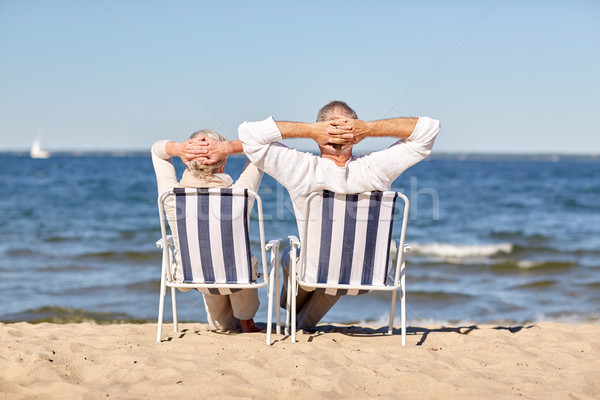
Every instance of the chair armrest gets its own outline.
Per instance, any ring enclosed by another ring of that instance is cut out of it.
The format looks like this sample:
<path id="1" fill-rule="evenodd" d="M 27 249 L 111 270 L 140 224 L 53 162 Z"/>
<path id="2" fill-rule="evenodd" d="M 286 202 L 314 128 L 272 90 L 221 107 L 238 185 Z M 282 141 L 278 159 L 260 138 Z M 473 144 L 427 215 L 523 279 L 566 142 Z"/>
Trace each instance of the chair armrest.
<path id="1" fill-rule="evenodd" d="M 288 236 L 290 247 L 294 246 L 299 247 L 300 247 L 300 242 L 298 238 L 294 235 L 289 235 L 291 236 Z"/>
<path id="2" fill-rule="evenodd" d="M 167 247 L 172 247 L 174 244 L 173 240 L 172 235 L 167 235 Z M 156 243 L 157 248 L 163 249 L 163 241 L 161 237 Z"/>
<path id="3" fill-rule="evenodd" d="M 271 273 L 274 267 L 278 270 L 279 260 L 279 250 L 282 239 L 276 239 L 268 242 L 265 247 L 266 250 L 271 252 L 271 257 L 269 273 Z"/>
<path id="4" fill-rule="evenodd" d="M 405 253 L 405 254 L 409 252 L 411 248 L 411 245 L 407 243 L 404 244 L 403 253 Z M 397 250 L 400 244 L 400 239 L 396 239 L 396 248 Z"/>
<path id="5" fill-rule="evenodd" d="M 271 269 L 278 265 L 279 255 L 279 250 L 282 239 L 276 239 L 268 242 L 265 247 L 265 250 L 271 252 L 271 259 L 270 266 L 271 264 Z"/>
<path id="6" fill-rule="evenodd" d="M 282 240 L 283 239 L 275 239 L 270 241 L 266 244 L 265 248 L 268 252 L 270 250 L 274 251 L 278 251 L 278 249 Z"/>

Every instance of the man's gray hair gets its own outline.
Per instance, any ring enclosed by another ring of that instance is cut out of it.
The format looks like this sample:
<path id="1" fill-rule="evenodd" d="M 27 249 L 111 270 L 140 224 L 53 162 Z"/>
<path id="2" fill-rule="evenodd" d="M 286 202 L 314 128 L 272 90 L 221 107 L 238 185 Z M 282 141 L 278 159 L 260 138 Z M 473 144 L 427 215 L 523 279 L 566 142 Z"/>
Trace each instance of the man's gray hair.
<path id="1" fill-rule="evenodd" d="M 346 102 L 342 101 L 334 100 L 322 107 L 319 111 L 317 117 L 317 122 L 328 121 L 333 120 L 336 114 L 341 110 L 343 115 L 349 118 L 358 119 L 358 117 L 356 113 Z"/>
<path id="2" fill-rule="evenodd" d="M 190 172 L 193 176 L 200 178 L 206 178 L 214 172 L 219 170 L 223 164 L 225 160 L 224 159 L 214 164 L 208 165 L 202 164 L 202 160 L 193 160 L 189 162 L 189 166 Z M 190 137 L 190 139 L 194 138 L 198 136 L 203 136 L 222 141 L 227 141 L 227 138 L 215 131 L 208 129 L 204 129 L 193 133 Z"/>

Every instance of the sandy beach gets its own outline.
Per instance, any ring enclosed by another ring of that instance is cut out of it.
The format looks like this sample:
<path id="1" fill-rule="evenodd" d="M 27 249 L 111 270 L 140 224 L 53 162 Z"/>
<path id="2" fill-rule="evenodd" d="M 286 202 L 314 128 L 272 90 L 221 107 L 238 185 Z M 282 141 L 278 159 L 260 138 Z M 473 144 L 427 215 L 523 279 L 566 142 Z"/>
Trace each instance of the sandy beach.
<path id="1" fill-rule="evenodd" d="M 218 333 L 209 331 L 206 324 L 181 323 L 179 333 L 173 334 L 166 324 L 162 344 L 155 343 L 156 324 L 40 324 L 18 323 L 0 325 L 0 394 L 3 399 L 54 398 L 84 399 L 193 398 L 321 398 L 456 399 L 460 398 L 485 399 L 597 399 L 600 395 L 600 325 L 568 324 L 544 322 L 525 326 L 498 326 L 490 325 L 442 327 L 410 327 L 406 347 L 400 346 L 400 336 L 385 336 L 376 328 L 321 325 L 317 333 L 301 333 L 295 345 L 284 335 L 275 335 L 272 347 L 265 346 L 265 334 Z"/>

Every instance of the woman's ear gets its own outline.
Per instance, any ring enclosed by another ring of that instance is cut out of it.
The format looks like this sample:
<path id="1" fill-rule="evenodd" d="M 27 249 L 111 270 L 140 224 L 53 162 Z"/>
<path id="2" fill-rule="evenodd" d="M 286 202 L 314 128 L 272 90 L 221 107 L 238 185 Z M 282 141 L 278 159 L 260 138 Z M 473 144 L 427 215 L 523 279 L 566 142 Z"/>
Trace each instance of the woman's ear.
<path id="1" fill-rule="evenodd" d="M 221 167 L 220 167 L 218 172 L 221 173 L 223 173 L 225 171 L 225 167 L 226 159 L 224 159 L 222 163 Z"/>

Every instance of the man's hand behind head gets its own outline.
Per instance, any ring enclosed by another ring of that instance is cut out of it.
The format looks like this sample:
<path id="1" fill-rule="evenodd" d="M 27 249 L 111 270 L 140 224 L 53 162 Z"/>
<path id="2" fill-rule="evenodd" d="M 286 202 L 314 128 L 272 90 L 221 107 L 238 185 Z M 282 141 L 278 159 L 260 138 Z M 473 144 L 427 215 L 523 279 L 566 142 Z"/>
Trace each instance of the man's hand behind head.
<path id="1" fill-rule="evenodd" d="M 368 135 L 369 127 L 368 123 L 359 119 L 355 119 L 349 118 L 343 115 L 335 115 L 335 119 L 330 121 L 331 126 L 328 130 L 328 134 L 332 137 L 343 137 L 352 145 L 356 144 L 363 140 Z"/>
<path id="2" fill-rule="evenodd" d="M 341 120 L 336 120 L 317 122 L 313 124 L 313 133 L 312 138 L 316 141 L 319 146 L 334 145 L 336 147 L 346 147 L 353 144 L 354 136 L 350 131 L 341 124 Z"/>

